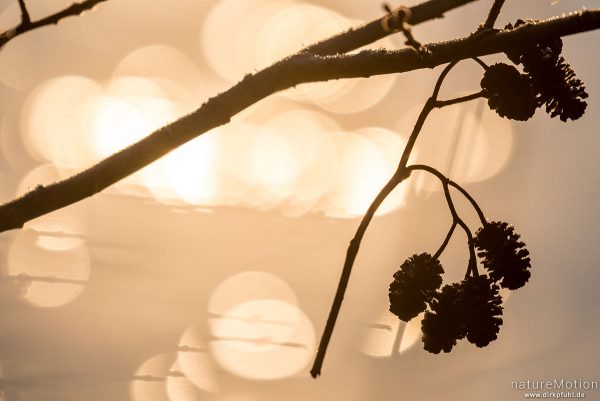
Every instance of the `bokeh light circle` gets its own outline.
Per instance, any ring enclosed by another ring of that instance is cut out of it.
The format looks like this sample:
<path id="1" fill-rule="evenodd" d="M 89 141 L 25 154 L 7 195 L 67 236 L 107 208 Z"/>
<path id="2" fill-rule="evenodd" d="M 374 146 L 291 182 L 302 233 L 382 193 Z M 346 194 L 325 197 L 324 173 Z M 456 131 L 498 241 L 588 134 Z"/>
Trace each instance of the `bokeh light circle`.
<path id="1" fill-rule="evenodd" d="M 72 169 L 79 169 L 88 166 L 97 160 L 89 134 L 91 128 L 90 124 L 95 112 L 94 103 L 96 99 L 102 92 L 101 86 L 94 81 L 84 77 L 76 76 L 64 76 L 48 80 L 40 85 L 29 97 L 23 112 L 22 125 L 25 133 L 23 139 L 28 151 L 40 160 L 49 161 L 61 168 Z"/>
<path id="2" fill-rule="evenodd" d="M 200 331 L 197 327 L 191 326 L 183 334 L 179 342 L 177 361 L 180 370 L 184 373 L 188 380 L 201 390 L 212 393 L 218 392 L 219 388 L 213 360 L 209 353 L 208 345 L 200 333 Z"/>
<path id="3" fill-rule="evenodd" d="M 224 317 L 226 313 L 236 306 L 243 303 L 260 299 L 266 299 L 279 300 L 294 305 L 298 304 L 296 295 L 289 285 L 282 279 L 270 273 L 258 271 L 246 271 L 234 275 L 223 281 L 211 294 L 208 307 L 208 311 L 211 316 L 215 318 L 219 318 Z"/>
<path id="4" fill-rule="evenodd" d="M 235 319 L 221 318 L 213 322 L 213 331 L 215 339 L 210 344 L 216 361 L 227 370 L 241 377 L 257 380 L 273 380 L 289 377 L 301 372 L 312 359 L 316 342 L 314 329 L 308 317 L 297 307 L 288 303 L 276 300 L 262 299 L 243 303 L 229 310 L 226 316 L 235 316 Z"/>
<path id="5" fill-rule="evenodd" d="M 90 275 L 90 260 L 87 248 L 83 242 L 69 243 L 69 247 L 55 246 L 61 243 L 59 238 L 53 238 L 51 234 L 42 233 L 30 228 L 23 228 L 16 236 L 10 245 L 7 258 L 7 276 L 28 282 L 24 298 L 31 304 L 43 307 L 56 307 L 72 302 L 83 290 Z"/>
<path id="6" fill-rule="evenodd" d="M 299 110 L 280 114 L 268 120 L 261 128 L 256 138 L 252 152 L 254 172 L 259 184 L 268 191 L 272 197 L 283 198 L 291 198 L 292 202 L 299 203 L 305 203 L 320 198 L 332 185 L 336 170 L 337 152 L 329 131 L 338 128 L 336 124 L 331 120 L 317 113 Z"/>
<path id="7" fill-rule="evenodd" d="M 175 358 L 173 354 L 163 353 L 154 356 L 143 362 L 134 373 L 133 381 L 131 379 L 129 390 L 132 401 L 169 401 L 165 382 Z"/>

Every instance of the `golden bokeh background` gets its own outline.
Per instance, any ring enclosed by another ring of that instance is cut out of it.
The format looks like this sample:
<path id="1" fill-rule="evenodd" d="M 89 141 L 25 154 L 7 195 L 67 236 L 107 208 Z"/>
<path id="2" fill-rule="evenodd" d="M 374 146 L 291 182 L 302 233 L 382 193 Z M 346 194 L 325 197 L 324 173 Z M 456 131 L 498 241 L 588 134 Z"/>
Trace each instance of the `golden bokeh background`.
<path id="1" fill-rule="evenodd" d="M 517 400 L 523 394 L 510 388 L 513 380 L 569 378 L 597 379 L 600 371 L 598 269 L 600 175 L 597 160 L 600 93 L 598 32 L 565 38 L 565 55 L 589 89 L 588 111 L 581 120 L 565 124 L 539 112 L 526 124 L 502 120 L 480 100 L 432 112 L 419 139 L 411 161 L 433 165 L 472 192 L 490 218 L 513 222 L 532 252 L 533 267 L 531 283 L 507 299 L 500 338 L 484 350 L 460 343 L 451 354 L 430 355 L 421 348 L 419 318 L 405 325 L 387 311 L 387 287 L 394 271 L 410 254 L 437 250 L 451 222 L 438 182 L 416 172 L 382 204 L 363 242 L 321 377 L 315 383 L 308 373 L 331 302 L 348 243 L 371 200 L 393 172 L 410 131 L 440 69 L 299 86 L 274 95 L 94 197 L 27 223 L 22 230 L 0 234 L 0 399 L 37 401 L 102 400 L 158 401 L 367 400 Z M 109 0 L 88 13 L 18 37 L 0 51 L 0 195 L 3 202 L 39 185 L 53 182 L 88 167 L 190 111 L 251 73 L 313 42 L 382 15 L 379 3 L 335 0 L 177 0 L 167 1 Z M 484 19 L 491 2 L 481 0 L 412 30 L 422 43 L 467 35 Z M 595 1 L 507 1 L 498 24 L 524 17 L 545 18 L 584 6 L 595 7 Z M 481 68 L 467 61 L 454 70 L 442 89 L 443 98 L 478 91 Z M 463 234 L 457 231 L 442 259 L 448 281 L 462 278 L 468 257 Z M 27 0 L 34 20 L 70 5 L 68 0 Z M 17 0 L 0 0 L 0 31 L 20 21 Z M 458 195 L 455 202 L 474 230 L 478 219 Z M 404 40 L 396 34 L 369 47 L 400 48 Z"/>

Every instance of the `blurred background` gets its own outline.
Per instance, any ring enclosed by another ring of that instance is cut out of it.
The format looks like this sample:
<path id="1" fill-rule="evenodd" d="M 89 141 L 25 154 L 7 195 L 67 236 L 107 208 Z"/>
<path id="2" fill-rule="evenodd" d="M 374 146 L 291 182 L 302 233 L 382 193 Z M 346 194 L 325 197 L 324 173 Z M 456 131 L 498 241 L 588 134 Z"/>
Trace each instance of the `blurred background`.
<path id="1" fill-rule="evenodd" d="M 598 260 L 600 174 L 597 165 L 600 95 L 598 31 L 565 38 L 564 54 L 590 92 L 587 113 L 579 121 L 564 123 L 539 111 L 527 124 L 502 120 L 480 100 L 435 111 L 427 121 L 412 159 L 438 167 L 471 192 L 490 219 L 512 222 L 532 253 L 532 278 L 527 286 L 505 297 L 504 322 L 498 340 L 481 350 L 463 340 L 450 354 L 432 355 L 422 349 L 419 318 L 405 325 L 388 312 L 387 287 L 399 265 L 413 253 L 436 252 L 452 222 L 438 183 L 416 172 L 383 205 L 365 236 L 320 379 L 314 381 L 308 373 L 338 280 L 347 245 L 371 199 L 391 175 L 422 104 L 430 94 L 440 69 L 299 86 L 264 100 L 235 117 L 229 125 L 212 130 L 93 198 L 30 222 L 23 229 L 0 234 L 0 400 L 248 401 L 279 400 L 518 400 L 524 392 L 510 388 L 512 380 L 600 379 Z M 92 11 L 16 38 L 0 51 L 0 199 L 5 202 L 35 186 L 68 177 L 190 111 L 243 77 L 317 40 L 383 15 L 378 2 L 329 0 L 175 0 L 167 1 L 109 0 Z M 484 19 L 492 2 L 481 0 L 412 29 L 418 41 L 429 42 L 467 35 Z M 498 25 L 523 17 L 544 18 L 598 4 L 594 1 L 507 1 Z M 446 81 L 441 95 L 447 98 L 478 91 L 482 70 L 473 62 L 462 62 Z M 468 255 L 464 233 L 457 231 L 442 258 L 447 283 L 464 276 Z M 16 26 L 20 17 L 17 0 L 0 0 L 0 31 Z M 65 0 L 27 0 L 33 20 L 70 5 Z M 454 197 L 462 216 L 476 231 L 477 217 L 457 192 Z M 371 47 L 401 48 L 404 40 L 396 34 Z M 503 57 L 486 57 L 489 64 Z"/>

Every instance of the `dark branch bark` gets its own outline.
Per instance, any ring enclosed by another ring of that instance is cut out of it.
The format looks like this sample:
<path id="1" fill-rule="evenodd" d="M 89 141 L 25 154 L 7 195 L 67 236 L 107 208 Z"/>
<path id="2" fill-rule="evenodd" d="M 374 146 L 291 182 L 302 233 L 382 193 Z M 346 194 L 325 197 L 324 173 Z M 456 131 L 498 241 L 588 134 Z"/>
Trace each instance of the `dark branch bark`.
<path id="1" fill-rule="evenodd" d="M 323 56 L 302 52 L 287 58 L 255 74 L 250 74 L 227 91 L 210 99 L 194 112 L 156 131 L 147 137 L 106 159 L 89 169 L 67 179 L 45 187 L 41 186 L 19 198 L 0 206 L 0 232 L 21 227 L 27 221 L 89 197 L 135 172 L 186 142 L 211 129 L 228 122 L 230 118 L 251 105 L 274 93 L 303 83 L 345 78 L 367 77 L 375 75 L 404 72 L 424 68 L 430 68 L 453 61 L 503 52 L 550 37 L 570 35 L 600 28 L 600 8 L 573 13 L 567 16 L 523 25 L 516 29 L 491 33 L 482 37 L 475 35 L 450 41 L 426 45 L 431 54 L 425 59 L 412 48 L 397 50 L 368 50 L 355 54 Z"/>
<path id="2" fill-rule="evenodd" d="M 21 25 L 27 24 L 30 23 L 30 16 L 28 11 L 24 0 L 18 0 L 19 7 L 21 12 Z"/>
<path id="3" fill-rule="evenodd" d="M 492 29 L 500 13 L 502 7 L 505 1 L 506 0 L 494 0 L 494 2 L 486 20 L 482 26 L 482 29 Z"/>
<path id="4" fill-rule="evenodd" d="M 21 12 L 21 23 L 15 27 L 0 34 L 0 49 L 14 38 L 27 32 L 48 25 L 56 24 L 61 20 L 70 16 L 77 16 L 87 10 L 90 10 L 98 4 L 108 0 L 86 0 L 79 3 L 75 3 L 64 9 L 51 15 L 37 21 L 31 21 L 24 0 L 19 0 L 19 5 Z"/>

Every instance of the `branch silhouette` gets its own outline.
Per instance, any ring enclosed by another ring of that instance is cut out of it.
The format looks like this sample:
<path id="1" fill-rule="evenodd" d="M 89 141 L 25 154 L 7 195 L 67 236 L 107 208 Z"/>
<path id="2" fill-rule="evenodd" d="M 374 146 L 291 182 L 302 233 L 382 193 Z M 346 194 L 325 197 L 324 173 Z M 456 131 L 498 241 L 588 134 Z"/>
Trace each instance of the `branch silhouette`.
<path id="1" fill-rule="evenodd" d="M 246 75 L 240 82 L 221 94 L 211 98 L 195 111 L 157 130 L 145 138 L 107 158 L 92 167 L 64 180 L 45 186 L 39 186 L 22 196 L 0 206 L 0 232 L 20 228 L 27 221 L 82 200 L 95 194 L 144 167 L 181 145 L 213 128 L 228 123 L 233 116 L 255 103 L 276 92 L 304 83 L 346 78 L 369 77 L 375 75 L 406 72 L 426 68 L 431 68 L 454 61 L 510 51 L 544 39 L 560 37 L 600 28 L 600 9 L 578 11 L 566 16 L 525 24 L 510 30 L 502 30 L 485 35 L 473 35 L 453 40 L 425 45 L 429 53 L 425 57 L 413 48 L 394 50 L 366 50 L 353 54 L 320 55 L 305 50 L 288 57 L 256 73 Z M 314 46 L 324 52 L 337 47 L 329 41 Z M 358 44 L 354 35 L 361 29 L 348 31 L 353 46 Z M 344 42 L 345 34 L 336 35 L 336 41 Z"/>
<path id="2" fill-rule="evenodd" d="M 489 67 L 475 56 L 471 57 L 485 70 L 480 92 L 450 100 L 438 100 L 439 91 L 448 74 L 461 59 L 457 57 L 444 68 L 436 83 L 432 94 L 423 107 L 405 147 L 396 171 L 371 203 L 349 245 L 336 292 L 311 372 L 313 378 L 319 377 L 325 356 L 341 307 L 352 269 L 363 237 L 378 208 L 392 191 L 415 170 L 422 170 L 434 175 L 442 182 L 444 193 L 453 221 L 443 243 L 433 257 L 427 253 L 415 254 L 402 265 L 390 287 L 390 311 L 403 320 L 409 321 L 430 304 L 432 312 L 428 311 L 422 326 L 425 349 L 431 352 L 450 351 L 457 340 L 466 336 L 478 346 L 485 346 L 496 339 L 502 321 L 497 315 L 501 314 L 501 299 L 496 281 L 508 279 L 499 284 L 513 290 L 523 286 L 530 276 L 528 252 L 506 223 L 496 222 L 488 224 L 482 211 L 470 194 L 457 184 L 452 183 L 469 201 L 476 211 L 483 227 L 475 237 L 466 223 L 457 213 L 449 189 L 451 180 L 434 168 L 423 164 L 406 167 L 419 134 L 430 112 L 436 109 L 482 97 L 488 98 L 488 106 L 501 116 L 513 119 L 525 120 L 531 117 L 538 106 L 546 105 L 546 111 L 554 117 L 560 115 L 561 120 L 580 118 L 585 109 L 587 95 L 583 84 L 560 55 L 563 43 L 557 36 L 547 35 L 521 44 L 521 49 L 504 50 L 515 64 L 522 63 L 528 75 L 522 75 L 515 67 L 500 63 Z M 444 287 L 441 294 L 437 292 L 443 271 L 438 259 L 446 247 L 457 225 L 465 231 L 469 253 L 468 267 L 463 282 Z M 457 311 L 455 301 L 464 295 L 470 300 L 462 302 L 461 307 L 470 312 L 481 301 L 490 303 L 477 312 L 487 316 L 484 323 L 471 320 L 465 324 L 458 318 L 438 317 L 450 313 L 460 315 L 465 311 Z M 492 28 L 505 1 L 495 0 L 486 21 L 466 42 L 484 39 L 497 31 Z M 435 56 L 434 45 L 424 46 L 414 39 L 407 28 L 402 26 L 401 30 L 407 39 L 406 43 L 425 61 Z M 490 280 L 486 275 L 480 276 L 477 267 L 476 245 L 480 250 L 479 256 L 488 257 L 486 247 L 493 249 L 484 266 L 491 271 Z M 397 18 L 404 25 L 405 16 L 401 11 Z M 519 20 L 514 27 L 528 25 L 525 21 Z M 556 87 L 552 94 L 546 87 Z M 390 19 L 395 14 L 388 9 Z M 515 266 L 517 271 L 506 272 Z M 452 335 L 443 334 L 449 330 Z"/>
<path id="3" fill-rule="evenodd" d="M 494 3 L 491 9 L 486 20 L 482 26 L 481 28 L 484 29 L 492 29 L 500 13 L 502 7 L 505 1 L 506 0 L 494 0 Z"/>
<path id="4" fill-rule="evenodd" d="M 441 73 L 436 83 L 431 96 L 426 102 L 419 115 L 412 132 L 403 151 L 398 167 L 392 176 L 375 198 L 364 215 L 348 248 L 338 286 L 311 371 L 311 376 L 315 378 L 320 375 L 327 348 L 331 338 L 341 307 L 350 276 L 361 242 L 368 227 L 379 207 L 398 185 L 408 178 L 413 170 L 422 169 L 432 172 L 423 166 L 416 166 L 406 167 L 417 139 L 428 116 L 434 109 L 448 106 L 458 103 L 476 99 L 482 96 L 481 92 L 455 99 L 438 101 L 438 96 L 443 82 L 451 70 L 458 64 L 459 60 L 455 60 L 448 64 Z M 464 229 L 471 243 L 472 235 L 468 227 L 458 216 L 454 207 L 449 193 L 447 180 L 444 180 L 444 188 L 449 207 L 452 213 L 453 221 Z M 472 247 L 470 266 L 475 263 L 475 253 Z M 455 227 L 454 223 L 445 242 L 447 242 Z M 485 68 L 485 64 L 476 58 L 477 62 Z M 445 244 L 441 249 L 440 253 L 445 248 Z M 473 269 L 469 268 L 467 275 Z"/>
<path id="5" fill-rule="evenodd" d="M 31 19 L 26 5 L 25 0 L 18 0 L 19 7 L 21 12 L 21 22 L 16 26 L 0 34 L 0 49 L 10 41 L 18 36 L 35 29 L 50 25 L 56 24 L 63 19 L 72 16 L 79 16 L 84 12 L 90 10 L 100 3 L 107 1 L 108 0 L 86 0 L 81 2 L 75 3 L 68 7 L 55 13 L 36 21 L 31 21 Z"/>

